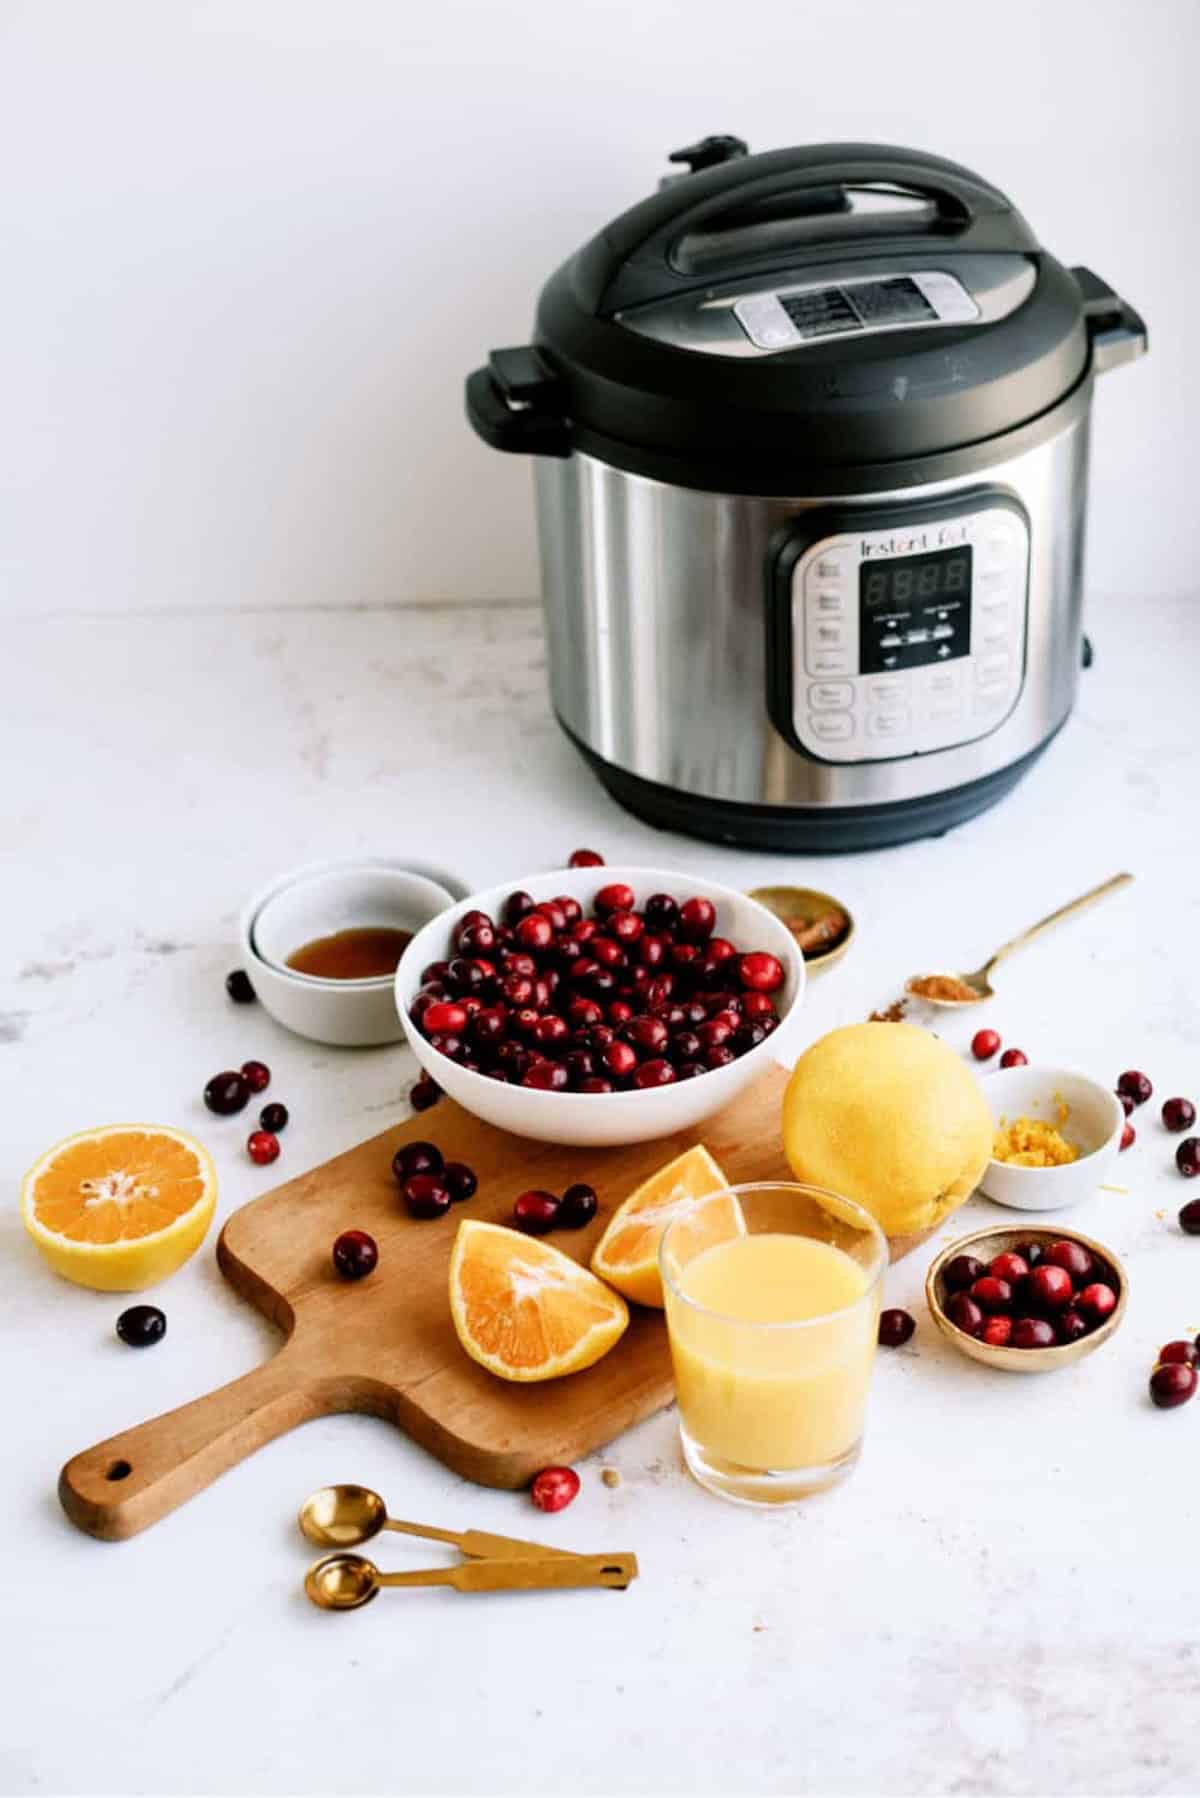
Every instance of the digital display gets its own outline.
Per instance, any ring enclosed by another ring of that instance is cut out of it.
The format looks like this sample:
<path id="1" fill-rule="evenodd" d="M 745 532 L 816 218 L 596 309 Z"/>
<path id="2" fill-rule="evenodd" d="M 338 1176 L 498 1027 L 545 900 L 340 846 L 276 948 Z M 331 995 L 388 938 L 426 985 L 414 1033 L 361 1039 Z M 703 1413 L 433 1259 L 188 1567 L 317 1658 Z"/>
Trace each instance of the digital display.
<path id="1" fill-rule="evenodd" d="M 866 325 L 895 324 L 906 322 L 919 322 L 937 317 L 936 310 L 916 283 L 909 277 L 895 277 L 871 283 L 859 283 L 849 290 L 853 305 Z"/>
<path id="2" fill-rule="evenodd" d="M 923 602 L 946 598 L 962 599 L 970 596 L 971 548 L 935 552 L 921 556 L 884 561 L 874 565 L 863 563 L 860 569 L 860 586 L 862 602 L 870 611 L 904 610 L 917 601 Z"/>
<path id="3" fill-rule="evenodd" d="M 886 672 L 945 661 L 970 654 L 971 620 L 972 548 L 965 546 L 914 556 L 859 563 L 860 673 Z"/>
<path id="4" fill-rule="evenodd" d="M 780 295 L 778 301 L 801 337 L 810 338 L 936 319 L 937 312 L 915 281 L 905 276 L 858 283 L 845 287 L 834 287 Z"/>

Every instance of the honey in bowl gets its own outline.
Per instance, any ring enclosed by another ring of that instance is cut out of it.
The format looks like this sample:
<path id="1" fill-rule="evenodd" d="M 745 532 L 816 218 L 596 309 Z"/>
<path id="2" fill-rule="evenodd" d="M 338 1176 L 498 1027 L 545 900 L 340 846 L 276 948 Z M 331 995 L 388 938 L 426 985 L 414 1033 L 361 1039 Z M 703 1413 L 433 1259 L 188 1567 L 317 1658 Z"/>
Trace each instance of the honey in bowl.
<path id="1" fill-rule="evenodd" d="M 315 939 L 303 945 L 288 956 L 286 964 L 291 970 L 317 978 L 347 981 L 391 977 L 414 933 L 397 927 L 381 926 L 364 926 L 347 928 Z"/>

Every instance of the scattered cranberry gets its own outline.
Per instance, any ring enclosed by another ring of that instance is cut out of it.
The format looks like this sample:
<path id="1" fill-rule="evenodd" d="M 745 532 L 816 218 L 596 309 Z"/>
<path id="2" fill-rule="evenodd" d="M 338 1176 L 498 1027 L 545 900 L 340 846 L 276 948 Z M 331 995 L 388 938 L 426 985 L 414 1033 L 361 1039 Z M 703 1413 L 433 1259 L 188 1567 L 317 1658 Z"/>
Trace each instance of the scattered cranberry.
<path id="1" fill-rule="evenodd" d="M 1173 1097 L 1164 1101 L 1162 1108 L 1162 1118 L 1165 1128 L 1174 1133 L 1178 1133 L 1191 1127 L 1196 1121 L 1196 1108 L 1190 1100 L 1180 1097 Z"/>
<path id="2" fill-rule="evenodd" d="M 1177 1148 L 1175 1158 L 1178 1170 L 1185 1178 L 1193 1178 L 1200 1174 L 1200 1138 L 1191 1137 L 1184 1140 Z"/>
<path id="3" fill-rule="evenodd" d="M 569 1228 L 583 1228 L 593 1220 L 598 1210 L 598 1198 L 593 1188 L 585 1183 L 575 1183 L 567 1188 L 562 1197 L 557 1219 L 559 1226 Z"/>
<path id="4" fill-rule="evenodd" d="M 1044 1261 L 1028 1275 L 1030 1293 L 1035 1297 L 1038 1303 L 1049 1309 L 1059 1309 L 1070 1303 L 1073 1295 L 1073 1282 L 1070 1274 L 1062 1267 Z M 1078 1301 L 1082 1305 L 1083 1293 Z"/>
<path id="5" fill-rule="evenodd" d="M 439 1175 L 449 1191 L 453 1202 L 462 1202 L 470 1199 L 477 1192 L 478 1180 L 474 1171 L 468 1164 L 458 1161 L 446 1162 Z"/>
<path id="6" fill-rule="evenodd" d="M 269 1085 L 271 1077 L 270 1070 L 266 1064 L 258 1060 L 249 1060 L 242 1064 L 241 1072 L 252 1093 L 260 1093 Z"/>
<path id="7" fill-rule="evenodd" d="M 541 1235 L 548 1233 L 554 1226 L 558 1219 L 561 1203 L 555 1195 L 542 1189 L 530 1189 L 520 1195 L 513 1205 L 513 1220 L 516 1227 L 528 1234 Z"/>
<path id="8" fill-rule="evenodd" d="M 378 1261 L 378 1250 L 374 1239 L 368 1234 L 360 1230 L 349 1230 L 339 1235 L 333 1246 L 332 1257 L 335 1270 L 341 1278 L 350 1281 L 362 1280 L 373 1271 Z"/>
<path id="9" fill-rule="evenodd" d="M 252 1132 L 247 1139 L 247 1151 L 251 1159 L 255 1164 L 264 1166 L 273 1163 L 280 1155 L 280 1144 L 274 1133 L 264 1129 Z"/>
<path id="10" fill-rule="evenodd" d="M 604 865 L 604 857 L 592 850 L 584 848 L 573 851 L 569 858 L 568 866 L 572 868 L 578 868 L 598 866 Z"/>
<path id="11" fill-rule="evenodd" d="M 955 1257 L 949 1262 L 943 1271 L 943 1279 L 947 1289 L 953 1292 L 967 1289 L 988 1271 L 985 1265 L 975 1257 L 963 1254 Z"/>
<path id="12" fill-rule="evenodd" d="M 783 985 L 785 976 L 783 966 L 774 955 L 766 952 L 757 951 L 742 956 L 738 963 L 738 972 L 742 985 L 747 989 L 770 994 Z"/>
<path id="13" fill-rule="evenodd" d="M 569 1467 L 554 1466 L 543 1469 L 534 1479 L 530 1489 L 532 1503 L 541 1511 L 551 1513 L 562 1510 L 573 1501 L 580 1489 L 581 1482 L 577 1473 Z"/>
<path id="14" fill-rule="evenodd" d="M 1135 1101 L 1129 1094 L 1119 1092 L 1115 1093 L 1126 1117 L 1130 1115 L 1135 1108 Z"/>
<path id="15" fill-rule="evenodd" d="M 1200 1235 L 1200 1199 L 1196 1199 L 1184 1205 L 1177 1216 L 1180 1226 L 1187 1234 Z"/>
<path id="16" fill-rule="evenodd" d="M 1135 1105 L 1142 1105 L 1152 1096 L 1153 1088 L 1149 1078 L 1142 1072 L 1135 1070 L 1128 1070 L 1119 1077 L 1117 1084 L 1117 1093 L 1124 1093 L 1133 1098 Z"/>
<path id="17" fill-rule="evenodd" d="M 451 1192 L 441 1173 L 426 1172 L 413 1174 L 404 1184 L 404 1195 L 410 1214 L 416 1219 L 427 1221 L 443 1216 L 450 1208 L 452 1201 Z"/>
<path id="18" fill-rule="evenodd" d="M 987 1268 L 988 1274 L 1011 1285 L 1029 1273 L 1030 1269 L 1027 1260 L 1017 1252 L 1009 1251 L 995 1256 Z"/>
<path id="19" fill-rule="evenodd" d="M 1078 1340 L 1088 1333 L 1091 1326 L 1087 1318 L 1076 1307 L 1072 1306 L 1059 1313 L 1055 1321 L 1057 1339 L 1060 1344 L 1065 1345 Z"/>
<path id="20" fill-rule="evenodd" d="M 233 970 L 226 976 L 225 986 L 228 995 L 236 1004 L 250 1004 L 256 1001 L 256 992 L 246 972 L 241 967 Z"/>
<path id="21" fill-rule="evenodd" d="M 1160 1351 L 1158 1357 L 1158 1364 L 1179 1363 L 1194 1367 L 1200 1364 L 1200 1351 L 1194 1342 L 1185 1340 L 1176 1340 L 1166 1344 Z"/>
<path id="22" fill-rule="evenodd" d="M 1123 1152 L 1133 1145 L 1136 1138 L 1136 1132 L 1134 1126 L 1127 1121 L 1123 1128 L 1120 1143 L 1120 1151 Z"/>
<path id="23" fill-rule="evenodd" d="M 1043 1318 L 1021 1317 L 1014 1321 L 1010 1340 L 1013 1347 L 1021 1349 L 1038 1349 L 1056 1346 L 1055 1326 Z"/>
<path id="24" fill-rule="evenodd" d="M 1188 1402 L 1194 1395 L 1198 1382 L 1197 1368 L 1179 1363 L 1166 1363 L 1156 1367 L 1150 1376 L 1149 1391 L 1151 1400 L 1157 1408 L 1173 1408 Z"/>
<path id="25" fill-rule="evenodd" d="M 414 1175 L 424 1173 L 440 1173 L 444 1164 L 442 1153 L 432 1141 L 416 1140 L 403 1144 L 393 1156 L 392 1170 L 396 1178 L 402 1185 Z"/>
<path id="26" fill-rule="evenodd" d="M 437 1103 L 442 1095 L 440 1087 L 429 1075 L 419 1077 L 410 1090 L 409 1101 L 413 1110 L 419 1112 L 425 1111 Z"/>
<path id="27" fill-rule="evenodd" d="M 259 1122 L 262 1129 L 276 1135 L 285 1128 L 289 1120 L 288 1108 L 280 1102 L 271 1102 L 262 1108 L 259 1115 Z"/>
<path id="28" fill-rule="evenodd" d="M 979 1338 L 990 1346 L 1000 1347 L 1009 1345 L 1013 1331 L 1013 1320 L 1009 1315 L 996 1314 L 986 1318 Z"/>
<path id="29" fill-rule="evenodd" d="M 1074 1302 L 1078 1309 L 1093 1322 L 1101 1322 L 1112 1314 L 1117 1304 L 1117 1297 L 1112 1287 L 1100 1280 L 1086 1285 L 1078 1294 Z"/>
<path id="30" fill-rule="evenodd" d="M 209 1080 L 204 1089 L 204 1101 L 209 1110 L 219 1115 L 231 1115 L 243 1110 L 250 1096 L 250 1087 L 243 1073 L 238 1071 L 223 1071 Z"/>
<path id="31" fill-rule="evenodd" d="M 139 1348 L 154 1345 L 165 1336 L 167 1325 L 165 1314 L 158 1307 L 147 1304 L 138 1304 L 128 1308 L 119 1315 L 116 1324 L 116 1335 L 128 1346 Z"/>
<path id="32" fill-rule="evenodd" d="M 1005 1051 L 1001 1056 L 999 1064 L 1001 1068 L 1009 1068 L 1028 1064 L 1028 1058 L 1022 1050 L 1013 1048 Z"/>
<path id="33" fill-rule="evenodd" d="M 972 1055 L 981 1062 L 989 1059 L 1000 1049 L 1001 1041 L 999 1033 L 993 1029 L 981 1029 L 975 1033 L 971 1043 Z"/>
<path id="34" fill-rule="evenodd" d="M 880 1345 L 892 1348 L 900 1347 L 909 1341 L 914 1334 L 916 1326 L 915 1319 L 906 1310 L 899 1308 L 882 1310 L 879 1321 L 878 1338 Z"/>
<path id="35" fill-rule="evenodd" d="M 984 1314 L 979 1305 L 965 1291 L 957 1291 L 952 1294 L 945 1306 L 945 1312 L 950 1321 L 957 1327 L 972 1336 L 980 1337 L 984 1326 Z"/>
<path id="36" fill-rule="evenodd" d="M 1082 1283 L 1093 1273 L 1095 1266 L 1094 1258 L 1082 1244 L 1071 1240 L 1060 1240 L 1051 1244 L 1045 1251 L 1045 1261 L 1066 1271 L 1075 1283 Z"/>

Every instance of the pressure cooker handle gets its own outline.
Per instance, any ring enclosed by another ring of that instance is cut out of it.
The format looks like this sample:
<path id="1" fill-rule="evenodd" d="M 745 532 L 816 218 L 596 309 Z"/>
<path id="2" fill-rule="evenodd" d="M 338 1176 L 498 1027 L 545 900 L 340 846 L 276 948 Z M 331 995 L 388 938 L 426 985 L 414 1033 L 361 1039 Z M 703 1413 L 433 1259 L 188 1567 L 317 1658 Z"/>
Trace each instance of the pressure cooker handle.
<path id="1" fill-rule="evenodd" d="M 1148 347 L 1148 332 L 1144 321 L 1134 308 L 1089 269 L 1079 265 L 1070 271 L 1080 290 L 1084 305 L 1084 315 L 1091 343 L 1093 371 L 1099 374 L 1145 353 Z"/>
<path id="2" fill-rule="evenodd" d="M 476 432 L 491 447 L 510 452 L 566 457 L 571 453 L 570 435 L 557 377 L 536 348 L 528 346 L 491 351 L 487 366 L 468 375 L 465 388 L 467 418 Z"/>

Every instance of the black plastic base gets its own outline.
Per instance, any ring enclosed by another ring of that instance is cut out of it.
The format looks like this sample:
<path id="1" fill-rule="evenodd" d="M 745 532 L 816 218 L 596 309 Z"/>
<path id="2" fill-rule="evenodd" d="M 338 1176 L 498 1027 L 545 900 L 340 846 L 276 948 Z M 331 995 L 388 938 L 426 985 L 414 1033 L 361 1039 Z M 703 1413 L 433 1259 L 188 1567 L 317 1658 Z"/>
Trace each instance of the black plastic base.
<path id="1" fill-rule="evenodd" d="M 756 850 L 833 854 L 877 849 L 943 833 L 994 805 L 1012 789 L 1043 752 L 1057 731 L 1025 757 L 977 781 L 918 799 L 854 807 L 796 808 L 734 803 L 694 795 L 644 779 L 605 760 L 578 739 L 559 718 L 565 733 L 579 750 L 610 794 L 627 810 L 653 826 L 705 840 Z"/>

